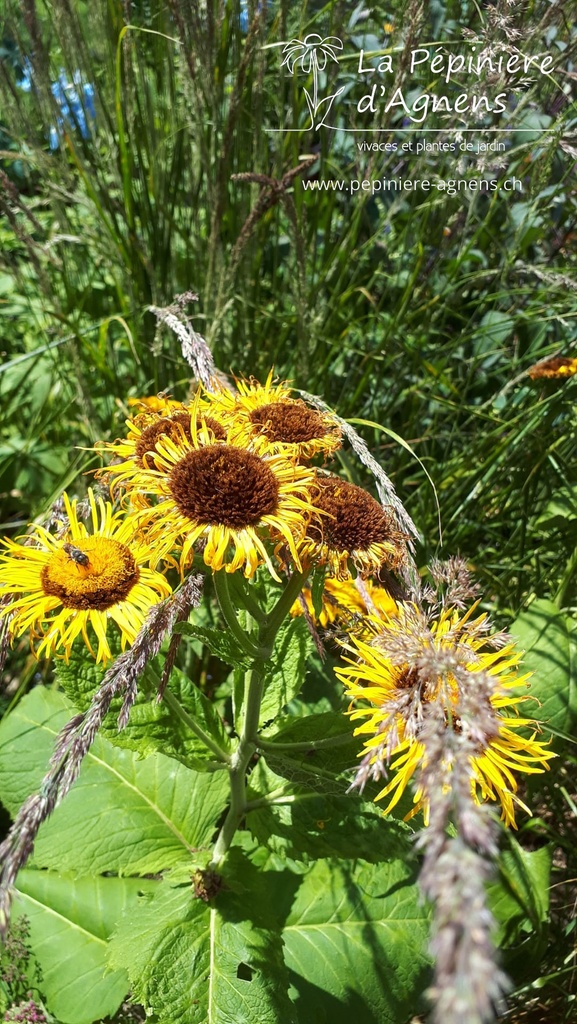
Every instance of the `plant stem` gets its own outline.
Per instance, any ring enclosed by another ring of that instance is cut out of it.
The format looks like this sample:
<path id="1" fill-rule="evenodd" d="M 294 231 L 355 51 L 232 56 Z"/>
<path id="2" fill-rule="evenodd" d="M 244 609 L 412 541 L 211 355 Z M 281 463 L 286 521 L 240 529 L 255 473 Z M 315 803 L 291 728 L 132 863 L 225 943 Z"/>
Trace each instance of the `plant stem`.
<path id="1" fill-rule="evenodd" d="M 341 746 L 351 742 L 352 738 L 352 733 L 348 732 L 337 736 L 329 737 L 317 740 L 310 740 L 306 742 L 277 742 L 273 740 L 266 740 L 259 737 L 257 743 L 258 747 L 272 752 L 276 751 L 293 752 L 295 753 L 305 751 L 305 752 Z"/>
<path id="2" fill-rule="evenodd" d="M 228 627 L 238 643 L 241 650 L 252 658 L 256 658 L 258 654 L 257 648 L 243 630 L 238 621 L 234 607 L 231 600 L 227 576 L 225 570 L 218 571 L 220 572 L 215 572 L 213 577 L 216 594 L 224 618 Z"/>
<path id="3" fill-rule="evenodd" d="M 246 803 L 245 813 L 264 807 L 280 806 L 296 804 L 300 804 L 307 801 L 311 801 L 319 798 L 318 792 L 309 792 L 311 793 L 287 794 L 277 793 L 269 794 Z"/>
<path id="4" fill-rule="evenodd" d="M 167 705 L 181 720 L 202 742 L 215 756 L 222 765 L 230 765 L 231 761 L 231 756 L 221 749 L 218 745 L 186 711 L 167 686 L 163 696 L 163 700 Z"/>
<path id="5" fill-rule="evenodd" d="M 229 589 L 242 603 L 253 619 L 261 625 L 267 621 L 266 611 L 264 612 L 253 595 L 250 591 L 250 586 L 242 579 L 238 573 L 233 573 L 230 578 Z"/>
<path id="6" fill-rule="evenodd" d="M 260 614 L 259 645 L 250 667 L 245 676 L 246 684 L 244 706 L 244 717 L 237 749 L 229 760 L 229 771 L 231 794 L 229 810 L 216 841 L 210 866 L 211 870 L 218 870 L 222 864 L 236 832 L 247 810 L 246 787 L 246 770 L 257 748 L 260 711 L 264 691 L 265 663 L 271 654 L 277 632 L 302 587 L 307 575 L 307 571 L 293 574 L 288 581 L 277 603 L 268 615 Z M 228 624 L 231 613 L 238 630 L 239 625 L 231 603 L 227 584 L 220 573 L 215 573 L 214 580 L 219 603 L 223 594 L 221 607 Z"/>
<path id="7" fill-rule="evenodd" d="M 567 563 L 558 589 L 553 601 L 560 610 L 562 607 L 564 598 L 573 577 L 577 569 L 577 547 L 570 557 Z"/>
<path id="8" fill-rule="evenodd" d="M 267 647 L 274 643 L 274 640 L 282 622 L 290 610 L 301 591 L 308 575 L 309 569 L 298 572 L 294 572 L 287 584 L 277 603 L 268 616 L 266 624 L 261 629 L 259 638 L 261 647 Z"/>

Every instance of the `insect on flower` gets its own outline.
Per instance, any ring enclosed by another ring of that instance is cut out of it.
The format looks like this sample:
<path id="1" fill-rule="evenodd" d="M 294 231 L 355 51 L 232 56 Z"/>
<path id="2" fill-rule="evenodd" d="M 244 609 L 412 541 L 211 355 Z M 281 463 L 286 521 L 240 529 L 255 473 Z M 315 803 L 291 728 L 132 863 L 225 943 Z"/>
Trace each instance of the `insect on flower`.
<path id="1" fill-rule="evenodd" d="M 62 548 L 73 562 L 84 567 L 89 566 L 90 562 L 88 555 L 80 549 L 69 543 L 65 543 Z"/>

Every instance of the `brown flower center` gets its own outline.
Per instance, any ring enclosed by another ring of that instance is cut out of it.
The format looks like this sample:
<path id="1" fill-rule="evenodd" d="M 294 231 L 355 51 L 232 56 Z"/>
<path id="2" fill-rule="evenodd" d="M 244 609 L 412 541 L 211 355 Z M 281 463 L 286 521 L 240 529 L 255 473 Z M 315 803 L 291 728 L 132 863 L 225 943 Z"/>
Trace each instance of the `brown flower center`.
<path id="1" fill-rule="evenodd" d="M 137 460 L 142 465 L 146 465 L 146 456 L 152 454 L 156 451 L 156 445 L 158 441 L 166 437 L 177 443 L 182 440 L 182 434 L 188 443 L 192 445 L 191 426 L 191 417 L 189 412 L 182 410 L 168 417 L 164 417 L 152 423 L 143 430 L 135 445 L 135 452 Z M 211 429 L 218 440 L 225 440 L 226 433 L 222 425 L 208 416 L 205 420 L 207 426 Z"/>
<path id="2" fill-rule="evenodd" d="M 307 407 L 302 401 L 272 403 L 262 406 L 250 412 L 250 420 L 254 425 L 259 427 L 269 440 L 276 442 L 299 444 L 319 438 L 323 438 L 328 432 L 320 413 Z"/>
<path id="3" fill-rule="evenodd" d="M 417 669 L 414 667 L 405 666 L 395 681 L 395 688 L 399 690 L 408 690 L 417 688 L 421 682 Z"/>
<path id="4" fill-rule="evenodd" d="M 131 552 L 124 544 L 110 538 L 95 536 L 81 539 L 54 552 L 39 574 L 44 595 L 57 597 L 65 607 L 80 610 L 104 610 L 126 599 L 141 575 Z M 79 553 L 87 558 L 86 563 Z"/>
<path id="5" fill-rule="evenodd" d="M 187 453 L 173 468 L 169 477 L 169 487 L 179 511 L 192 521 L 238 529 L 257 524 L 265 515 L 275 511 L 278 503 L 279 488 L 275 476 L 264 460 L 254 454 L 232 446 L 219 444 L 207 446 Z"/>
<path id="6" fill-rule="evenodd" d="M 327 513 L 320 523 L 311 523 L 308 532 L 309 537 L 317 543 L 323 543 L 340 552 L 366 551 L 372 544 L 378 544 L 397 539 L 399 533 L 395 530 L 393 515 L 381 506 L 368 492 L 357 486 L 335 478 L 318 477 L 317 481 L 318 491 L 314 499 L 314 506 Z"/>

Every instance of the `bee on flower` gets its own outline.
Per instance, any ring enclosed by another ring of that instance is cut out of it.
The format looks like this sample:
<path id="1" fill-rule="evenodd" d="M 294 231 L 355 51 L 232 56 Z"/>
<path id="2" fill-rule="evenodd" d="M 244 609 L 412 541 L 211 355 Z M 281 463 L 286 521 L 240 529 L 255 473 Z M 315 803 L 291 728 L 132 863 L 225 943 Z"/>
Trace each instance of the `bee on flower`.
<path id="1" fill-rule="evenodd" d="M 64 537 L 55 536 L 38 524 L 21 542 L 5 539 L 0 556 L 0 618 L 8 618 L 8 628 L 13 639 L 29 631 L 37 657 L 49 657 L 53 654 L 69 657 L 73 644 L 80 635 L 98 663 L 112 658 L 107 632 L 109 621 L 113 621 L 120 631 L 122 647 L 132 644 L 150 608 L 172 592 L 164 575 L 148 567 L 150 551 L 147 545 L 135 537 L 132 523 L 89 490 L 88 496 L 92 529 L 88 530 L 78 515 L 78 502 L 63 494 L 63 501 L 68 524 Z"/>

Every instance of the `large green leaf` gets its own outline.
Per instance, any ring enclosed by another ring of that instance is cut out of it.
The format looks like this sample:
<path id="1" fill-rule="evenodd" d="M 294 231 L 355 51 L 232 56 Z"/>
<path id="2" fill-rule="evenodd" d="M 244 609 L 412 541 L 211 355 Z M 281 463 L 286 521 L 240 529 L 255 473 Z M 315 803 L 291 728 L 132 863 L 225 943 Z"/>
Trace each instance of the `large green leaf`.
<path id="1" fill-rule="evenodd" d="M 282 943 L 279 931 L 258 919 L 259 889 L 247 889 L 240 884 L 236 869 L 236 893 L 228 886 L 234 882 L 229 868 L 225 887 L 209 905 L 194 897 L 191 887 L 173 888 L 164 882 L 151 899 L 143 900 L 139 912 L 131 918 L 125 916 L 112 940 L 110 950 L 111 963 L 115 968 L 124 967 L 130 976 L 134 996 L 164 1024 L 293 1024 L 297 1018 L 288 998 L 288 977 L 282 956 Z"/>
<path id="2" fill-rule="evenodd" d="M 536 600 L 516 619 L 511 628 L 511 632 L 519 641 L 520 647 L 525 650 L 524 668 L 532 673 L 529 693 L 537 699 L 523 706 L 522 712 L 565 733 L 571 733 L 577 723 L 577 636 L 574 630 L 574 623 L 551 602 L 546 600 Z"/>
<path id="3" fill-rule="evenodd" d="M 156 752 L 173 757 L 190 768 L 200 771 L 214 766 L 214 756 L 169 705 L 167 698 L 158 703 L 156 697 L 161 676 L 154 669 L 161 663 L 156 658 L 147 668 L 139 683 L 137 698 L 131 710 L 128 726 L 119 733 L 116 721 L 122 704 L 122 697 L 115 698 L 101 730 L 102 734 L 114 744 L 137 751 L 144 757 Z M 225 750 L 230 746 L 222 723 L 213 705 L 187 676 L 175 667 L 169 681 L 170 692 L 190 716 Z M 59 684 L 78 708 L 86 710 L 103 675 L 103 670 L 88 660 L 82 647 L 73 652 L 68 664 L 61 662 L 56 673 Z"/>
<path id="4" fill-rule="evenodd" d="M 428 927 L 427 913 L 407 867 L 399 860 L 386 864 L 372 865 L 357 861 L 318 861 L 303 876 L 284 928 L 285 956 L 296 998 L 300 1024 L 316 1021 L 329 1021 L 333 1024 L 349 1024 L 353 1020 L 368 1024 L 401 1024 L 418 1010 L 419 998 L 426 985 L 428 969 L 426 950 Z"/>
<path id="5" fill-rule="evenodd" d="M 276 718 L 282 709 L 298 694 L 304 681 L 306 660 L 312 645 L 312 641 L 304 618 L 286 619 L 281 626 L 276 637 L 273 654 L 266 667 L 265 690 L 261 706 L 260 719 L 261 725 Z"/>
<path id="6" fill-rule="evenodd" d="M 307 772 L 316 767 L 337 774 L 350 769 L 356 765 L 362 748 L 362 742 L 353 735 L 353 727 L 348 716 L 339 711 L 321 711 L 303 718 L 290 716 L 276 721 L 268 730 L 263 731 L 262 735 L 280 745 L 310 743 L 310 747 L 291 752 L 290 747 L 278 748 L 277 752 L 270 750 L 271 763 L 277 756 L 304 767 Z M 335 741 L 331 744 L 315 747 L 316 742 Z"/>
<path id="7" fill-rule="evenodd" d="M 175 628 L 175 632 L 190 636 L 199 641 L 217 657 L 229 665 L 237 667 L 247 667 L 250 663 L 250 657 L 247 653 L 240 649 L 239 644 L 231 633 L 211 627 L 200 626 L 194 623 L 179 623 Z"/>
<path id="8" fill-rule="evenodd" d="M 384 817 L 382 811 L 374 803 L 361 799 L 358 792 L 346 795 L 346 781 L 335 779 L 329 784 L 328 772 L 320 779 L 317 793 L 314 778 L 295 775 L 293 782 L 276 775 L 261 758 L 251 776 L 250 797 L 254 799 L 274 791 L 278 799 L 286 795 L 286 803 L 279 802 L 258 807 L 247 815 L 247 826 L 258 841 L 272 851 L 299 860 L 307 858 L 315 859 L 340 856 L 351 859 L 357 857 L 373 862 L 399 857 L 411 860 L 411 829 L 401 821 Z"/>
<path id="9" fill-rule="evenodd" d="M 76 878 L 58 873 L 25 869 L 18 875 L 14 914 L 25 914 L 30 923 L 30 944 L 42 972 L 42 990 L 50 1012 L 64 1024 L 85 1024 L 115 1013 L 129 989 L 128 974 L 122 969 L 108 972 L 106 958 L 108 938 L 121 915 L 134 909 L 139 893 L 156 884 L 150 881 L 112 878 Z"/>
<path id="10" fill-rule="evenodd" d="M 508 972 L 518 981 L 522 980 L 541 959 L 547 947 L 551 858 L 551 848 L 545 846 L 535 850 L 526 850 L 510 835 L 509 849 L 502 852 L 499 858 L 499 879 L 488 886 L 488 900 L 490 908 L 498 923 L 496 941 L 504 951 L 504 964 Z"/>
<path id="11" fill-rule="evenodd" d="M 79 778 L 66 798 L 40 830 L 35 846 L 35 862 L 37 866 L 88 874 L 112 871 L 122 874 L 141 874 L 159 871 L 188 860 L 193 849 L 208 845 L 228 797 L 227 773 L 199 774 L 158 753 L 140 761 L 134 753 L 119 748 L 98 736 L 85 758 Z M 14 813 L 26 797 L 37 789 L 48 763 L 58 731 L 72 716 L 74 709 L 62 694 L 37 686 L 0 725 L 0 766 L 2 802 Z"/>

